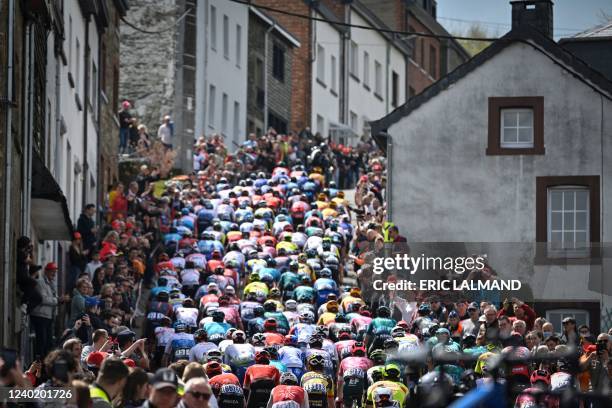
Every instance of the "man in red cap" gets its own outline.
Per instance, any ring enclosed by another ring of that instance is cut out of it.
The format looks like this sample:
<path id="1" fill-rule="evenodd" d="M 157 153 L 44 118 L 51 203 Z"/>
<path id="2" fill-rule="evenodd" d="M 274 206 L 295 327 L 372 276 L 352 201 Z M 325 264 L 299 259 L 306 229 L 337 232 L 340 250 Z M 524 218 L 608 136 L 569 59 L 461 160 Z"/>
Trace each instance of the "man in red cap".
<path id="1" fill-rule="evenodd" d="M 61 303 L 69 301 L 70 298 L 66 295 L 59 297 L 57 294 L 57 288 L 56 275 L 59 267 L 53 262 L 51 262 L 46 265 L 42 274 L 40 272 L 37 279 L 36 288 L 43 301 L 30 312 L 31 324 L 35 333 L 35 355 L 42 359 L 52 349 L 53 345 L 52 332 L 53 334 L 53 321 L 57 313 L 57 306 Z"/>

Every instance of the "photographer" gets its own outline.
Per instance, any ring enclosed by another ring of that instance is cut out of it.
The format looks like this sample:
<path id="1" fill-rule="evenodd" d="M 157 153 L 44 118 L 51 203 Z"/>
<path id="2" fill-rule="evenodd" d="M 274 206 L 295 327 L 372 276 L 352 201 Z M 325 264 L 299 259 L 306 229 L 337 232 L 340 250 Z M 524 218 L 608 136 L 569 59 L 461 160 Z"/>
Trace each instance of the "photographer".
<path id="1" fill-rule="evenodd" d="M 587 372 L 590 379 L 590 390 L 596 392 L 604 393 L 605 392 L 610 392 L 610 378 L 608 370 L 608 366 L 610 353 L 610 336 L 605 333 L 601 333 L 597 338 L 596 344 L 587 346 L 585 354 L 580 359 L 580 367 L 583 372 Z"/>
<path id="2" fill-rule="evenodd" d="M 48 380 L 36 388 L 38 389 L 55 388 L 64 388 L 70 386 L 74 376 L 77 372 L 78 368 L 77 361 L 69 350 L 54 350 L 45 358 L 44 365 Z M 53 401 L 47 400 L 36 403 L 38 407 L 60 407 L 65 406 L 65 401 L 61 400 Z"/>

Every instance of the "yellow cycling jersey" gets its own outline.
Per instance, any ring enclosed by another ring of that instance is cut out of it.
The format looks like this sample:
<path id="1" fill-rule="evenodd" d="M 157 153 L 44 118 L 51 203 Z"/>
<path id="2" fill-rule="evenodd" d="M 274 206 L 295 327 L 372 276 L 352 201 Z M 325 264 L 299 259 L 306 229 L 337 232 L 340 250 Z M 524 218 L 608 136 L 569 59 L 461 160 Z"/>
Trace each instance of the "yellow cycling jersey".
<path id="1" fill-rule="evenodd" d="M 329 206 L 329 202 L 325 201 L 317 200 L 315 203 L 317 207 L 318 211 L 319 210 L 327 209 Z"/>
<path id="2" fill-rule="evenodd" d="M 375 383 L 368 388 L 367 393 L 366 403 L 369 407 L 374 405 L 374 397 L 377 389 L 382 388 L 387 388 L 392 390 L 393 396 L 393 400 L 400 404 L 400 408 L 404 408 L 405 404 L 409 391 L 408 387 L 402 383 L 398 382 L 383 380 Z"/>
<path id="3" fill-rule="evenodd" d="M 279 242 L 276 246 L 276 250 L 279 251 L 279 250 L 284 248 L 286 251 L 290 252 L 294 252 L 298 250 L 298 248 L 296 244 L 292 242 L 282 241 L 283 242 Z"/>
<path id="4" fill-rule="evenodd" d="M 336 313 L 326 312 L 325 311 L 319 318 L 317 325 L 322 325 L 326 326 L 334 322 L 335 321 Z"/>
<path id="5" fill-rule="evenodd" d="M 317 392 L 324 393 L 329 397 L 334 397 L 334 387 L 333 380 L 327 375 L 317 372 L 311 371 L 304 374 L 301 379 L 301 387 L 305 389 L 308 392 Z"/>
<path id="6" fill-rule="evenodd" d="M 325 184 L 325 176 L 319 173 L 310 173 L 308 177 L 313 180 L 317 181 L 322 186 L 326 185 Z"/>
<path id="7" fill-rule="evenodd" d="M 362 299 L 358 297 L 354 297 L 349 295 L 343 299 L 342 298 L 341 305 L 342 309 L 347 313 L 350 311 L 348 309 L 350 305 L 354 303 L 358 303 L 362 305 L 365 305 L 365 301 Z"/>
<path id="8" fill-rule="evenodd" d="M 326 207 L 328 208 L 322 209 L 321 213 L 322 211 L 323 218 L 334 217 L 334 218 L 338 216 L 338 212 L 334 209 L 330 207 Z"/>
<path id="9" fill-rule="evenodd" d="M 261 293 L 267 297 L 269 291 L 268 287 L 265 283 L 261 282 L 250 282 L 244 289 L 244 294 L 246 295 L 251 293 L 258 294 L 256 293 Z"/>

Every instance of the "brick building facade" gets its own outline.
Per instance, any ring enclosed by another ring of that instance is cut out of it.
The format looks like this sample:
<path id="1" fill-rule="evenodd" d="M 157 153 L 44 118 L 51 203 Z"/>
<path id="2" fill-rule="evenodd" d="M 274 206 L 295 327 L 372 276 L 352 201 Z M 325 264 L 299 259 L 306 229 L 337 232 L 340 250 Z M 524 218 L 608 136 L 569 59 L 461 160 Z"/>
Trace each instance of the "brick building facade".
<path id="1" fill-rule="evenodd" d="M 301 44 L 273 19 L 268 15 L 259 10 L 251 9 L 249 19 L 248 64 L 247 132 L 259 134 L 268 127 L 273 127 L 280 133 L 286 133 L 290 128 L 292 116 L 292 95 L 293 55 Z"/>
<path id="2" fill-rule="evenodd" d="M 105 186 L 111 186 L 118 178 L 118 161 L 117 156 L 119 141 L 119 125 L 117 114 L 120 105 L 119 94 L 120 50 L 120 25 L 121 17 L 125 16 L 128 8 L 127 0 L 115 0 L 109 3 L 109 13 L 108 26 L 101 37 L 100 52 L 100 95 L 101 99 L 100 108 L 100 138 L 98 170 L 98 202 L 103 203 L 105 191 Z"/>

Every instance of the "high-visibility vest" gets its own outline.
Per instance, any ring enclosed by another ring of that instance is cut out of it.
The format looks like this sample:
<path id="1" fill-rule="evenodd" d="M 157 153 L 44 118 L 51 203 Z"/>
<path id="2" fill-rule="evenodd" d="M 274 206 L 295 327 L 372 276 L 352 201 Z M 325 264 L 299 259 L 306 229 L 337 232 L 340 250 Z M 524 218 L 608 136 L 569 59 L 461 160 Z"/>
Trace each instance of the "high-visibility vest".
<path id="1" fill-rule="evenodd" d="M 103 390 L 99 388 L 94 385 L 90 387 L 90 397 L 93 399 L 100 399 L 111 404 L 111 401 L 109 397 L 104 390 Z"/>
<path id="2" fill-rule="evenodd" d="M 389 230 L 393 225 L 394 227 L 394 223 L 387 221 L 383 224 L 384 242 L 392 242 L 392 241 L 389 237 Z"/>

